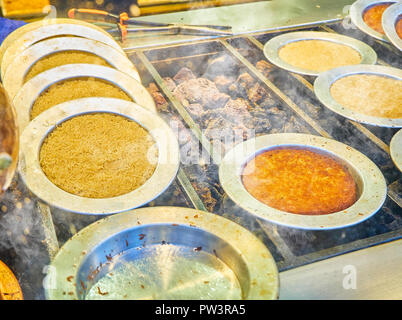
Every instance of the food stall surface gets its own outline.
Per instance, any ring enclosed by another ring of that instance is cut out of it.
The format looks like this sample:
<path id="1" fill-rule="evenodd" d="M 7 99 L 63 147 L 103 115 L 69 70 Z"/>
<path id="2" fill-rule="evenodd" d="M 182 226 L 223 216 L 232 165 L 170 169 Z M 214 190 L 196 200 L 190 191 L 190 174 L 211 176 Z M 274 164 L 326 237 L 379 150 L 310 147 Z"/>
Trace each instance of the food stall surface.
<path id="1" fill-rule="evenodd" d="M 377 127 L 345 119 L 326 108 L 316 97 L 313 90 L 314 77 L 294 74 L 269 64 L 263 53 L 263 45 L 274 36 L 293 30 L 320 31 L 348 35 L 369 44 L 378 54 L 378 64 L 401 68 L 400 52 L 389 44 L 373 39 L 340 19 L 344 15 L 343 8 L 352 1 L 328 7 L 328 11 L 323 10 L 331 1 L 299 1 L 268 1 L 247 4 L 141 18 L 145 20 L 174 21 L 185 23 L 223 23 L 205 12 L 221 12 L 225 15 L 238 7 L 242 13 L 247 8 L 258 13 L 259 19 L 250 19 L 252 13 L 243 16 L 245 20 L 237 19 L 233 25 L 236 35 L 217 39 L 185 38 L 174 44 L 168 39 L 153 39 L 140 42 L 136 39 L 129 39 L 123 45 L 130 59 L 137 67 L 143 83 L 154 97 L 160 116 L 177 131 L 182 161 L 176 180 L 164 193 L 146 206 L 179 206 L 204 210 L 220 215 L 238 223 L 254 233 L 270 250 L 281 272 L 281 298 L 402 298 L 401 277 L 393 278 L 402 260 L 400 246 L 402 235 L 402 177 L 390 156 L 389 142 L 398 129 Z M 312 231 L 295 229 L 277 225 L 256 218 L 238 206 L 225 194 L 218 177 L 218 165 L 224 153 L 247 134 L 258 135 L 283 132 L 306 133 L 335 139 L 352 147 L 369 157 L 382 171 L 388 187 L 387 199 L 381 209 L 369 219 L 354 226 L 334 230 Z M 26 188 L 18 176 L 0 203 L 0 258 L 12 268 L 20 282 L 25 299 L 44 299 L 42 282 L 48 270 L 48 264 L 59 248 L 78 231 L 102 217 L 78 215 L 43 205 Z M 178 96 L 177 87 L 190 79 L 207 86 L 211 95 L 190 103 L 191 98 Z M 357 290 L 346 290 L 342 283 L 348 266 L 356 267 L 359 280 Z M 271 17 L 284 17 L 279 14 L 272 15 L 275 5 L 290 14 L 289 18 L 275 20 L 267 24 L 261 23 L 265 14 Z M 224 111 L 219 107 L 210 108 L 210 101 L 217 101 L 217 97 L 233 100 L 233 108 Z M 380 286 L 394 282 L 394 286 L 388 290 L 378 290 L 376 296 L 362 281 Z M 377 258 L 386 265 L 372 264 Z M 214 138 L 217 131 L 222 132 L 218 140 Z M 196 161 L 189 159 L 188 154 L 195 155 Z M 301 290 L 305 286 L 311 287 L 308 291 Z M 308 18 L 303 12 L 312 13 Z M 246 21 L 256 23 L 251 26 Z M 285 29 L 276 30 L 280 26 Z"/>

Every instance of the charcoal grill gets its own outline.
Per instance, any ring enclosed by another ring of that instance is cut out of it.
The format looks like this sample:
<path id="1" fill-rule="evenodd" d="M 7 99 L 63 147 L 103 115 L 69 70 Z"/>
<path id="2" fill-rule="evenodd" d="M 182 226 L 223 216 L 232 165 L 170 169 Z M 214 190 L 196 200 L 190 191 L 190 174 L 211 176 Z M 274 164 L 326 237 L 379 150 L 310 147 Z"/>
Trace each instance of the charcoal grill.
<path id="1" fill-rule="evenodd" d="M 279 30 L 261 31 L 223 38 L 195 40 L 187 39 L 185 43 L 176 43 L 126 50 L 130 59 L 138 68 L 144 86 L 153 85 L 159 114 L 170 124 L 178 128 L 178 138 L 181 148 L 182 159 L 191 150 L 196 150 L 199 161 L 195 163 L 183 161 L 176 179 L 167 190 L 146 206 L 182 206 L 212 212 L 235 221 L 255 234 L 269 249 L 277 263 L 279 271 L 288 270 L 339 255 L 402 238 L 402 178 L 390 155 L 390 142 L 397 129 L 380 127 L 359 123 L 336 114 L 325 107 L 315 96 L 313 82 L 315 78 L 286 71 L 269 64 L 263 54 L 264 44 L 275 36 L 291 31 L 317 31 L 350 36 L 363 41 L 376 51 L 379 65 L 402 68 L 399 50 L 388 43 L 375 39 L 355 28 L 335 19 L 328 23 L 323 21 L 297 27 L 290 27 Z M 387 196 L 381 209 L 372 217 L 356 225 L 336 230 L 314 231 L 299 230 L 272 224 L 254 217 L 230 200 L 219 183 L 218 166 L 226 151 L 234 147 L 233 138 L 228 144 L 224 140 L 219 143 L 210 139 L 209 130 L 223 125 L 224 114 L 204 115 L 201 110 L 190 109 L 177 98 L 170 89 L 166 77 L 173 78 L 182 67 L 189 68 L 196 77 L 205 77 L 212 81 L 212 76 L 237 77 L 246 72 L 258 89 L 262 88 L 265 92 L 266 101 L 263 105 L 245 90 L 235 90 L 229 94 L 232 99 L 243 99 L 248 103 L 252 120 L 247 126 L 256 136 L 272 133 L 304 133 L 335 139 L 358 150 L 372 160 L 381 170 L 387 185 Z M 31 215 L 36 211 L 40 223 L 24 237 L 29 239 L 38 233 L 38 240 L 30 243 L 41 251 L 40 262 L 25 275 L 22 263 L 15 272 L 23 274 L 22 281 L 25 297 L 43 297 L 41 282 L 45 274 L 43 267 L 57 252 L 59 247 L 78 231 L 99 218 L 91 216 L 81 216 L 50 207 L 50 211 L 31 196 L 20 181 L 16 180 L 9 193 L 10 201 L 3 204 L 8 207 L 5 217 L 12 217 L 20 214 L 16 203 L 22 203 L 22 209 L 28 208 Z M 0 250 L 13 258 L 15 251 L 0 246 Z M 211 67 L 211 63 L 218 58 L 225 62 Z M 29 205 L 23 201 L 25 197 L 33 200 Z M 21 236 L 12 234 L 10 238 Z"/>

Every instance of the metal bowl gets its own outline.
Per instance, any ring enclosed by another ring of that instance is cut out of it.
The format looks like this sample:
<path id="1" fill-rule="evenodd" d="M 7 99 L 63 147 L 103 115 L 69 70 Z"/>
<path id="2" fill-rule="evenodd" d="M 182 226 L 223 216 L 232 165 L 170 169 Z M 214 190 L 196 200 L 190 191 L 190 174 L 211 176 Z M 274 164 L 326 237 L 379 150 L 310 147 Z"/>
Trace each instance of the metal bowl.
<path id="1" fill-rule="evenodd" d="M 223 188 L 229 197 L 242 208 L 260 218 L 279 225 L 310 230 L 323 230 L 347 227 L 361 222 L 369 218 L 380 209 L 386 198 L 387 188 L 385 180 L 381 172 L 375 164 L 363 154 L 344 144 L 334 140 L 312 135 L 291 133 L 283 133 L 260 136 L 239 144 L 227 153 L 220 165 L 219 172 L 219 178 Z M 290 213 L 275 209 L 257 200 L 244 187 L 241 178 L 244 166 L 258 154 L 270 149 L 274 149 L 280 147 L 290 147 L 307 149 L 330 156 L 345 166 L 354 178 L 358 190 L 359 198 L 352 206 L 342 211 L 324 215 L 302 215 Z"/>
<path id="2" fill-rule="evenodd" d="M 402 40 L 397 34 L 395 26 L 399 19 L 402 14 L 402 2 L 400 2 L 392 5 L 384 11 L 384 13 L 382 17 L 382 24 L 385 34 L 395 47 L 402 51 Z"/>
<path id="3" fill-rule="evenodd" d="M 385 3 L 395 2 L 396 1 L 384 0 L 358 0 L 351 5 L 350 12 L 350 16 L 352 21 L 355 26 L 363 32 L 375 38 L 385 42 L 389 42 L 388 38 L 384 35 L 376 31 L 371 28 L 364 22 L 363 17 L 364 12 L 371 7 L 377 5 Z"/>
<path id="4" fill-rule="evenodd" d="M 108 62 L 110 65 L 118 70 L 126 73 L 138 81 L 141 82 L 138 72 L 135 67 L 128 58 L 119 51 L 109 46 L 97 41 L 89 39 L 73 37 L 61 37 L 42 41 L 29 47 L 16 57 L 6 70 L 3 80 L 4 86 L 10 97 L 14 97 L 23 85 L 25 76 L 35 63 L 44 58 L 54 53 L 66 51 L 76 51 L 92 53 Z"/>
<path id="5" fill-rule="evenodd" d="M 103 29 L 95 25 L 81 20 L 61 18 L 52 18 L 48 19 L 42 19 L 38 21 L 29 23 L 22 26 L 15 30 L 6 37 L 0 46 L 0 61 L 2 60 L 4 53 L 12 43 L 22 36 L 26 33 L 36 29 L 45 25 L 54 24 L 72 24 L 81 25 L 95 29 L 103 33 L 108 37 L 113 40 L 113 37 Z"/>
<path id="6" fill-rule="evenodd" d="M 53 37 L 70 35 L 95 40 L 115 48 L 124 54 L 123 50 L 117 42 L 112 38 L 104 33 L 104 31 L 99 31 L 98 28 L 91 27 L 79 24 L 74 24 L 70 23 L 66 23 L 46 24 L 32 30 L 24 32 L 22 35 L 9 44 L 3 55 L 1 62 L 1 78 L 4 79 L 7 68 L 17 56 L 30 46 L 42 40 Z"/>
<path id="7" fill-rule="evenodd" d="M 390 67 L 375 65 L 355 65 L 353 66 L 347 66 L 334 69 L 321 73 L 314 83 L 314 91 L 318 99 L 328 108 L 346 118 L 359 122 L 377 126 L 397 128 L 402 127 L 402 118 L 384 118 L 365 115 L 349 109 L 339 104 L 331 95 L 330 90 L 332 84 L 341 78 L 352 75 L 359 74 L 368 74 L 388 77 L 402 81 L 402 70 L 400 69 Z"/>
<path id="8" fill-rule="evenodd" d="M 279 283 L 277 267 L 273 258 L 264 244 L 247 230 L 232 221 L 211 213 L 187 208 L 169 207 L 154 207 L 135 210 L 105 218 L 87 227 L 74 236 L 62 247 L 53 261 L 48 276 L 55 280 L 53 288 L 45 288 L 46 299 L 210 299 L 276 299 L 278 295 Z"/>
<path id="9" fill-rule="evenodd" d="M 156 108 L 155 103 L 152 97 L 145 87 L 139 82 L 125 73 L 112 68 L 102 66 L 87 64 L 71 64 L 54 68 L 46 71 L 36 76 L 24 84 L 13 100 L 14 105 L 17 113 L 17 117 L 19 125 L 22 131 L 28 125 L 30 118 L 31 109 L 34 103 L 41 93 L 48 89 L 51 85 L 65 80 L 86 77 L 93 77 L 107 81 L 115 85 L 125 92 L 138 104 L 148 110 L 156 113 Z"/>
<path id="10" fill-rule="evenodd" d="M 21 135 L 21 140 L 19 170 L 22 178 L 29 189 L 38 197 L 50 205 L 67 211 L 85 214 L 96 214 L 100 215 L 111 214 L 128 210 L 144 205 L 159 196 L 173 181 L 178 171 L 180 160 L 178 143 L 174 134 L 168 125 L 154 113 L 149 111 L 134 103 L 119 99 L 105 98 L 87 98 L 73 100 L 56 106 L 44 112 L 30 122 Z M 158 149 L 158 163 L 152 176 L 140 187 L 126 194 L 111 198 L 96 199 L 77 196 L 69 193 L 59 188 L 50 181 L 42 171 L 39 161 L 39 153 L 43 142 L 47 135 L 59 124 L 73 117 L 90 113 L 100 113 L 105 112 L 123 116 L 136 122 L 146 129 L 155 141 Z"/>
<path id="11" fill-rule="evenodd" d="M 284 46 L 290 43 L 305 40 L 323 40 L 351 47 L 359 53 L 362 59 L 361 64 L 375 64 L 377 60 L 377 54 L 370 46 L 360 41 L 350 37 L 326 32 L 304 31 L 286 33 L 275 37 L 269 40 L 264 47 L 264 54 L 269 61 L 279 67 L 289 71 L 305 75 L 318 76 L 320 72 L 297 67 L 287 63 L 279 57 L 279 50 Z"/>
<path id="12" fill-rule="evenodd" d="M 391 157 L 398 169 L 402 172 L 402 129 L 401 129 L 394 135 L 390 143 L 390 153 Z"/>

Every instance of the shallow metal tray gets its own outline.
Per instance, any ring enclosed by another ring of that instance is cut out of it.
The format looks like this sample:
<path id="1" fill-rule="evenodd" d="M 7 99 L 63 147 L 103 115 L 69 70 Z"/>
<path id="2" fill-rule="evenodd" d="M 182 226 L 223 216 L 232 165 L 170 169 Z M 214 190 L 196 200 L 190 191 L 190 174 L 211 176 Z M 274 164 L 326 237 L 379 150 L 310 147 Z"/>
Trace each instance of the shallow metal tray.
<path id="1" fill-rule="evenodd" d="M 283 133 L 259 136 L 237 145 L 225 155 L 219 169 L 219 177 L 222 187 L 231 199 L 242 208 L 258 217 L 273 223 L 290 227 L 313 230 L 323 230 L 339 228 L 350 226 L 366 220 L 378 211 L 384 202 L 386 197 L 387 188 L 385 180 L 381 172 L 373 162 L 360 152 L 344 144 L 334 140 L 312 135 L 291 133 Z M 255 199 L 245 188 L 240 178 L 245 164 L 261 152 L 278 147 L 286 147 L 305 148 L 328 155 L 336 159 L 346 167 L 355 179 L 359 194 L 358 200 L 350 207 L 342 211 L 324 215 L 302 215 L 294 214 L 275 209 Z"/>
<path id="2" fill-rule="evenodd" d="M 50 205 L 67 211 L 85 214 L 111 214 L 128 210 L 141 206 L 151 201 L 167 189 L 174 179 L 178 171 L 180 160 L 178 143 L 173 132 L 167 124 L 154 113 L 149 111 L 134 103 L 119 99 L 107 98 L 83 98 L 60 104 L 44 112 L 34 119 L 30 123 L 23 132 L 21 136 L 19 171 L 27 187 L 38 197 Z M 96 199 L 77 196 L 69 193 L 59 188 L 50 181 L 42 171 L 39 161 L 39 154 L 43 140 L 59 124 L 73 117 L 90 113 L 99 113 L 102 112 L 112 113 L 123 116 L 135 121 L 146 129 L 154 139 L 158 149 L 158 163 L 152 176 L 140 187 L 126 194 L 112 198 Z"/>
<path id="3" fill-rule="evenodd" d="M 383 118 L 366 115 L 349 109 L 339 104 L 331 95 L 330 90 L 332 84 L 341 78 L 352 75 L 359 74 L 368 74 L 389 77 L 402 81 L 402 70 L 390 67 L 375 65 L 357 65 L 353 66 L 347 66 L 334 69 L 321 73 L 314 83 L 314 91 L 318 99 L 328 108 L 344 117 L 360 122 L 377 126 L 397 128 L 402 127 L 402 118 Z"/>
<path id="4" fill-rule="evenodd" d="M 402 172 L 402 129 L 401 129 L 394 135 L 390 143 L 390 153 L 391 157 L 398 169 Z"/>
<path id="5" fill-rule="evenodd" d="M 60 250 L 51 265 L 52 274 L 47 275 L 54 280 L 54 286 L 46 289 L 46 299 L 86 299 L 88 292 L 95 290 L 99 293 L 95 298 L 104 299 L 276 299 L 278 295 L 279 282 L 276 264 L 268 249 L 250 232 L 232 221 L 211 213 L 187 208 L 171 207 L 155 207 L 139 209 L 105 218 L 83 229 L 65 244 Z M 122 280 L 121 270 L 129 270 L 131 276 L 117 286 L 117 290 L 107 289 L 105 280 L 109 282 Z"/>
<path id="6" fill-rule="evenodd" d="M 300 31 L 296 32 L 287 33 L 274 37 L 267 42 L 264 47 L 264 54 L 269 61 L 279 67 L 289 71 L 305 75 L 318 76 L 320 72 L 310 70 L 294 66 L 282 60 L 279 56 L 279 50 L 287 44 L 294 42 L 306 40 L 321 40 L 328 41 L 348 46 L 359 52 L 362 59 L 360 64 L 375 64 L 377 60 L 377 54 L 372 48 L 363 42 L 350 37 L 326 32 L 308 31 Z"/>
<path id="7" fill-rule="evenodd" d="M 114 84 L 125 92 L 138 104 L 148 110 L 156 112 L 155 102 L 150 94 L 144 86 L 139 82 L 125 73 L 109 67 L 87 64 L 72 64 L 57 67 L 41 73 L 24 84 L 13 100 L 14 106 L 16 110 L 19 127 L 22 131 L 27 126 L 30 120 L 30 115 L 31 109 L 36 99 L 47 89 L 53 84 L 66 80 L 87 77 L 92 77 L 104 80 Z"/>
<path id="8" fill-rule="evenodd" d="M 0 46 L 0 62 L 5 52 L 11 44 L 26 33 L 45 25 L 54 24 L 60 24 L 65 23 L 81 25 L 87 26 L 100 31 L 110 38 L 113 39 L 111 35 L 101 28 L 95 25 L 81 20 L 61 18 L 52 18 L 48 19 L 43 19 L 39 21 L 29 23 L 22 26 L 15 30 L 6 37 Z"/>
<path id="9" fill-rule="evenodd" d="M 402 40 L 397 34 L 395 26 L 399 19 L 401 19 L 402 18 L 398 18 L 402 15 L 402 2 L 400 2 L 392 5 L 384 11 L 384 13 L 382 17 L 382 25 L 385 33 L 388 38 L 392 44 L 400 50 L 402 51 Z"/>
<path id="10" fill-rule="evenodd" d="M 103 31 L 99 31 L 98 28 L 91 27 L 79 24 L 74 24 L 70 23 L 66 23 L 46 24 L 25 32 L 11 43 L 9 43 L 3 55 L 1 62 L 1 78 L 4 79 L 6 69 L 17 56 L 30 46 L 35 43 L 48 38 L 68 35 L 91 39 L 104 43 L 123 53 L 125 52 L 123 50 L 117 42 Z"/>
<path id="11" fill-rule="evenodd" d="M 363 32 L 375 38 L 385 42 L 389 42 L 388 38 L 384 35 L 376 31 L 371 28 L 364 22 L 363 17 L 364 12 L 369 8 L 375 5 L 386 3 L 394 2 L 396 1 L 384 0 L 359 0 L 354 2 L 350 9 L 350 16 L 352 21 L 355 26 Z"/>
<path id="12" fill-rule="evenodd" d="M 66 51 L 76 51 L 92 53 L 99 57 L 103 58 L 107 62 L 116 69 L 126 73 L 138 81 L 141 82 L 138 72 L 135 67 L 127 57 L 112 47 L 97 41 L 85 38 L 71 37 L 61 37 L 42 41 L 31 46 L 18 55 L 8 67 L 3 78 L 3 84 L 12 99 L 23 85 L 25 76 L 35 63 L 44 58 L 54 53 Z"/>

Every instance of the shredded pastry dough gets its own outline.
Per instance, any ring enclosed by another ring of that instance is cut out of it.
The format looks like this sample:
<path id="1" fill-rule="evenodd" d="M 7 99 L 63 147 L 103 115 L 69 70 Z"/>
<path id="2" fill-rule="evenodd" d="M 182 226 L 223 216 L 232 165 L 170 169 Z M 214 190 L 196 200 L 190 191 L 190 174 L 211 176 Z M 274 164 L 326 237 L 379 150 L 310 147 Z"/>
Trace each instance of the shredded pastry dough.
<path id="1" fill-rule="evenodd" d="M 152 175 L 156 167 L 158 155 L 157 148 L 151 135 L 141 126 L 135 122 L 122 116 L 106 113 L 96 113 L 77 116 L 62 123 L 53 130 L 45 139 L 40 150 L 40 164 L 43 171 L 50 181 L 60 188 L 67 192 L 84 197 L 93 198 L 107 198 L 122 195 L 132 191 L 144 184 Z"/>

